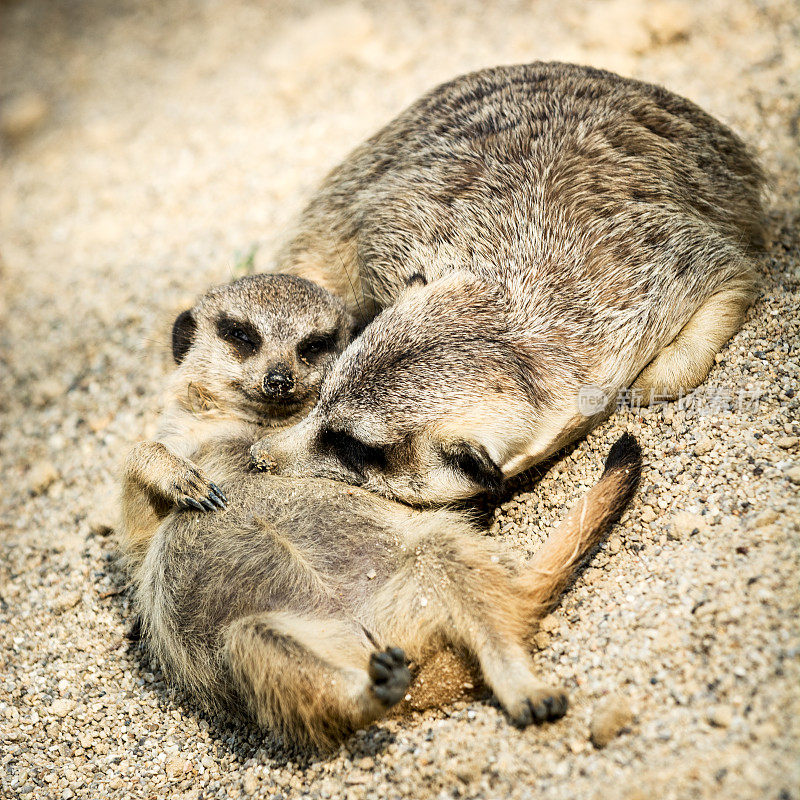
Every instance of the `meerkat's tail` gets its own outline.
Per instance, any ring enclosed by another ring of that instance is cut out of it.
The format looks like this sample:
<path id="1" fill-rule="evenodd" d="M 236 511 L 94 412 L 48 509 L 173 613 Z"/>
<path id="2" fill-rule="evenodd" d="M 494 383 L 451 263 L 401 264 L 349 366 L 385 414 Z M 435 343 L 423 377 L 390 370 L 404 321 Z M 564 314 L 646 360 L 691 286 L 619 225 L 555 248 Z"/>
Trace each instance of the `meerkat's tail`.
<path id="1" fill-rule="evenodd" d="M 625 433 L 612 447 L 606 459 L 604 472 L 596 485 L 571 509 L 562 523 L 545 541 L 519 574 L 522 592 L 531 622 L 544 615 L 566 587 L 584 556 L 600 542 L 612 524 L 618 521 L 634 494 L 638 485 L 642 464 L 641 448 L 633 436 Z"/>

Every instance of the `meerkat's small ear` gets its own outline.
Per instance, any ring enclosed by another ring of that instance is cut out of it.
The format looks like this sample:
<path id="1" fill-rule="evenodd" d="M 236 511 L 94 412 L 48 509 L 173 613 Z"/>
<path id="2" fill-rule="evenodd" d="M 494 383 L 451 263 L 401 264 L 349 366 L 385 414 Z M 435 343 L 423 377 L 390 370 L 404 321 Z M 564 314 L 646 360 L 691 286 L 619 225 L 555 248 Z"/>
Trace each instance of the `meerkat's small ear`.
<path id="1" fill-rule="evenodd" d="M 174 321 L 172 332 L 172 352 L 175 363 L 180 364 L 184 359 L 188 351 L 193 343 L 196 330 L 196 322 L 192 314 L 192 310 L 188 309 L 180 313 Z"/>
<path id="2" fill-rule="evenodd" d="M 407 278 L 406 282 L 406 286 L 411 287 L 426 286 L 428 282 L 424 275 L 420 272 L 416 272 Z"/>
<path id="3" fill-rule="evenodd" d="M 354 320 L 350 328 L 350 341 L 360 336 L 369 323 L 368 320 Z"/>
<path id="4" fill-rule="evenodd" d="M 481 445 L 476 445 L 466 441 L 458 441 L 442 445 L 441 450 L 443 458 L 446 464 L 462 472 L 475 483 L 483 487 L 487 491 L 494 492 L 500 489 L 504 480 L 502 472 L 498 466 L 491 458 L 485 448 Z"/>
<path id="5" fill-rule="evenodd" d="M 359 321 L 353 316 L 348 314 L 343 325 L 343 329 L 346 329 L 347 333 L 347 344 L 359 335 L 367 324 L 367 321 Z"/>

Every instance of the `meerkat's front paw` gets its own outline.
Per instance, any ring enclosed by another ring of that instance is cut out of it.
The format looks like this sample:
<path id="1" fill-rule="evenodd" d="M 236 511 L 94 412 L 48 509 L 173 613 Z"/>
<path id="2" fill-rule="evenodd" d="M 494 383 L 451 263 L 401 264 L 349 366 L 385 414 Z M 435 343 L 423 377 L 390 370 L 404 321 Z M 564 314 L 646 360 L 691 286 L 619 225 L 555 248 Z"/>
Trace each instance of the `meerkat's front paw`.
<path id="1" fill-rule="evenodd" d="M 408 668 L 403 650 L 397 647 L 390 647 L 384 650 L 372 653 L 369 664 L 368 672 L 371 682 L 370 690 L 375 697 L 387 707 L 393 706 L 402 699 L 411 681 L 411 674 Z"/>
<path id="2" fill-rule="evenodd" d="M 173 480 L 170 493 L 178 507 L 184 509 L 191 509 L 201 511 L 209 511 L 226 508 L 227 498 L 218 486 L 207 478 L 200 470 L 194 467 L 187 467 L 183 474 Z"/>
<path id="3" fill-rule="evenodd" d="M 540 724 L 544 722 L 556 720 L 564 716 L 568 706 L 567 694 L 562 690 L 543 686 L 535 689 L 526 691 L 524 696 L 505 708 L 512 723 L 519 727 L 526 727 L 533 723 Z"/>

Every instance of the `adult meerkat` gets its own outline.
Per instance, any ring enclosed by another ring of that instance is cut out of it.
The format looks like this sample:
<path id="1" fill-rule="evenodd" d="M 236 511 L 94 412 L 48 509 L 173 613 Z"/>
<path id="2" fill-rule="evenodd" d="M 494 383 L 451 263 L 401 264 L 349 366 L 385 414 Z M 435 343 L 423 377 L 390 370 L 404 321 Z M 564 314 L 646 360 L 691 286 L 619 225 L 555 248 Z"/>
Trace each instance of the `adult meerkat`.
<path id="1" fill-rule="evenodd" d="M 623 510 L 637 485 L 642 456 L 634 438 L 626 435 L 612 447 L 603 475 L 527 563 L 521 563 L 489 538 L 480 537 L 464 516 L 447 510 L 416 511 L 358 488 L 322 479 L 288 479 L 247 470 L 250 439 L 211 442 L 193 457 L 217 477 L 229 500 L 227 508 L 212 514 L 173 511 L 161 524 L 133 574 L 144 639 L 168 675 L 211 708 L 244 709 L 255 722 L 281 733 L 289 744 L 327 748 L 382 716 L 406 694 L 411 679 L 405 656 L 421 664 L 449 644 L 474 661 L 512 722 L 522 726 L 563 716 L 568 702 L 564 691 L 546 686 L 535 674 L 525 641 L 527 632 L 564 588 L 576 566 Z"/>
<path id="2" fill-rule="evenodd" d="M 586 432 L 604 417 L 581 405 L 583 387 L 599 387 L 612 402 L 631 385 L 643 398 L 672 398 L 697 386 L 706 376 L 720 347 L 738 328 L 755 292 L 754 255 L 762 245 L 761 170 L 737 136 L 694 104 L 662 88 L 587 67 L 549 62 L 477 71 L 434 89 L 356 150 L 329 175 L 300 218 L 298 231 L 276 261 L 279 269 L 308 277 L 341 297 L 354 314 L 372 322 L 339 359 L 322 384 L 319 403 L 305 420 L 253 448 L 254 459 L 282 474 L 328 476 L 412 503 L 448 501 L 492 488 Z"/>
<path id="3" fill-rule="evenodd" d="M 354 323 L 341 301 L 306 279 L 277 275 L 255 275 L 209 290 L 192 308 L 179 314 L 172 328 L 172 351 L 177 367 L 169 383 L 166 404 L 155 441 L 142 441 L 132 448 L 124 465 L 122 485 L 122 547 L 129 557 L 141 557 L 158 524 L 176 507 L 208 511 L 225 507 L 226 496 L 208 474 L 192 461 L 192 454 L 215 439 L 247 437 L 253 442 L 270 430 L 297 422 L 315 403 L 323 372 L 351 338 Z"/>

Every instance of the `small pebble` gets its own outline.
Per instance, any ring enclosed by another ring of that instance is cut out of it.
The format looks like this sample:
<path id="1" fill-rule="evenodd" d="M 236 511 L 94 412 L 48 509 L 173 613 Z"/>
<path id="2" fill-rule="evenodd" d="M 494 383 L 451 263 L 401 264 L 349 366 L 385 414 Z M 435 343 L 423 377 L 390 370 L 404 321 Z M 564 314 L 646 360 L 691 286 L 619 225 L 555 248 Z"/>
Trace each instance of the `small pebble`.
<path id="1" fill-rule="evenodd" d="M 595 708 L 590 725 L 590 738 L 595 747 L 601 748 L 606 746 L 616 737 L 632 722 L 634 715 L 628 699 L 619 695 L 614 695 L 601 700 Z"/>
<path id="2" fill-rule="evenodd" d="M 48 710 L 50 714 L 60 718 L 64 717 L 72 711 L 75 707 L 76 703 L 72 700 L 59 698 L 52 702 Z"/>
<path id="3" fill-rule="evenodd" d="M 716 727 L 722 728 L 726 728 L 730 726 L 734 717 L 733 710 L 730 706 L 720 705 L 711 709 L 707 716 L 709 723 Z"/>
<path id="4" fill-rule="evenodd" d="M 58 473 L 50 460 L 43 460 L 33 465 L 28 474 L 28 484 L 31 495 L 39 495 L 46 491 L 58 478 Z"/>
<path id="5" fill-rule="evenodd" d="M 700 532 L 706 530 L 708 523 L 701 515 L 694 514 L 689 512 L 682 511 L 673 515 L 670 520 L 670 535 L 676 539 L 682 539 Z"/>
<path id="6" fill-rule="evenodd" d="M 645 17 L 645 22 L 655 43 L 662 45 L 667 45 L 688 37 L 692 29 L 693 22 L 690 8 L 686 3 L 669 0 L 658 0 L 649 3 Z"/>
<path id="7" fill-rule="evenodd" d="M 165 771 L 168 777 L 175 778 L 181 776 L 185 772 L 188 765 L 186 760 L 183 757 L 175 755 L 177 756 L 169 756 L 166 760 L 164 765 Z"/>
<path id="8" fill-rule="evenodd" d="M 697 456 L 702 456 L 707 454 L 714 448 L 715 444 L 714 440 L 708 436 L 704 436 L 698 440 L 693 449 L 693 453 Z"/>
<path id="9" fill-rule="evenodd" d="M 82 595 L 79 590 L 62 592 L 52 601 L 51 606 L 54 612 L 61 613 L 75 607 L 81 601 Z"/>
<path id="10" fill-rule="evenodd" d="M 656 520 L 657 516 L 652 506 L 648 505 L 644 505 L 642 508 L 641 517 L 642 522 L 649 524 Z"/>
<path id="11" fill-rule="evenodd" d="M 534 635 L 533 640 L 535 647 L 541 650 L 547 647 L 550 643 L 551 639 L 550 634 L 544 631 L 539 631 Z"/>
<path id="12" fill-rule="evenodd" d="M 559 629 L 561 623 L 558 617 L 553 614 L 549 614 L 542 618 L 539 624 L 539 628 L 542 630 L 552 634 Z"/>
<path id="13" fill-rule="evenodd" d="M 761 513 L 750 523 L 750 527 L 755 529 L 767 527 L 778 520 L 780 515 L 774 509 L 767 509 Z"/>

